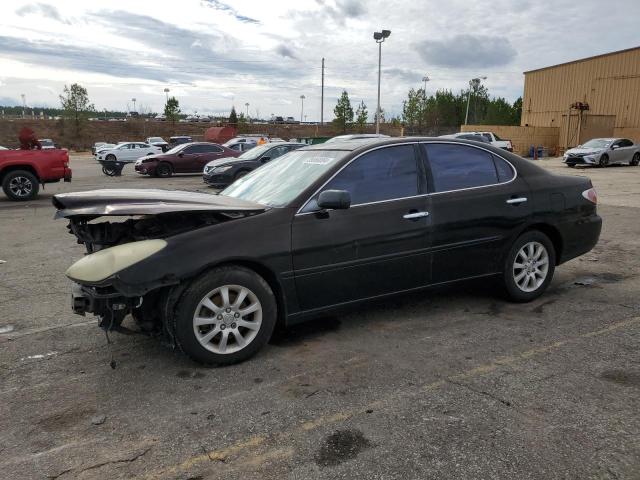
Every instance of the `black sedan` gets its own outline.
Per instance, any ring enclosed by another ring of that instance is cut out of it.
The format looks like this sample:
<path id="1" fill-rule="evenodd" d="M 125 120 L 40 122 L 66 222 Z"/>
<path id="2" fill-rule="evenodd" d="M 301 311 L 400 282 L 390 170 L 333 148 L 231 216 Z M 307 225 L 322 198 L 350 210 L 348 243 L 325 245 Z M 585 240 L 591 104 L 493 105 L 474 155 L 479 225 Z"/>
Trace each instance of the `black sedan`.
<path id="1" fill-rule="evenodd" d="M 220 188 L 227 186 L 260 166 L 291 151 L 305 146 L 305 144 L 279 142 L 277 143 L 269 143 L 252 148 L 236 158 L 225 158 L 214 160 L 206 164 L 204 168 L 203 177 L 204 182 L 212 186 Z"/>
<path id="2" fill-rule="evenodd" d="M 218 195 L 160 190 L 104 190 L 54 195 L 57 216 L 70 220 L 70 229 L 87 248 L 88 254 L 69 268 L 66 275 L 75 282 L 72 305 L 76 313 L 91 312 L 98 316 L 104 329 L 117 329 L 128 312 L 143 326 L 153 326 L 194 360 L 209 364 L 228 364 L 247 359 L 266 344 L 276 325 L 287 326 L 328 311 L 383 297 L 468 279 L 495 278 L 508 298 L 519 303 L 533 300 L 546 290 L 557 266 L 592 249 L 598 240 L 602 221 L 596 212 L 597 197 L 589 178 L 553 175 L 523 158 L 488 145 L 452 139 L 404 138 L 359 142 L 340 142 L 303 147 L 244 176 Z"/>

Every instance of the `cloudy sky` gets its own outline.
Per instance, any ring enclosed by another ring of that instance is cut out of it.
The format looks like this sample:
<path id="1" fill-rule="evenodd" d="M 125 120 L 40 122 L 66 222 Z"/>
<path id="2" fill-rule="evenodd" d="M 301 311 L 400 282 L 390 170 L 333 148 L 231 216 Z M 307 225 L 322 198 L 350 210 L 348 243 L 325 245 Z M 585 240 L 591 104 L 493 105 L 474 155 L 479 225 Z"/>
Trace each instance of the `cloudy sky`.
<path id="1" fill-rule="evenodd" d="M 227 113 L 233 103 L 242 112 L 248 102 L 250 116 L 300 116 L 301 94 L 306 96 L 304 111 L 309 121 L 320 119 L 321 57 L 326 57 L 325 96 L 325 119 L 330 119 L 339 92 L 346 88 L 354 104 L 363 99 L 371 112 L 375 110 L 377 71 L 377 46 L 372 38 L 373 30 L 389 29 L 393 32 L 383 46 L 382 108 L 398 114 L 409 87 L 420 87 L 423 75 L 429 74 L 428 93 L 440 88 L 463 89 L 471 77 L 485 75 L 490 94 L 513 100 L 523 93 L 522 71 L 639 45 L 640 0 L 450 0 L 446 1 L 428 0 L 191 0 L 169 1 L 134 0 L 48 1 L 36 2 L 11 0 L 0 4 L 0 105 L 21 104 L 21 93 L 32 106 L 59 106 L 58 95 L 65 84 L 77 82 L 86 87 L 97 109 L 126 109 L 135 96 L 138 109 L 162 111 L 166 87 L 178 98 L 184 113 Z"/>

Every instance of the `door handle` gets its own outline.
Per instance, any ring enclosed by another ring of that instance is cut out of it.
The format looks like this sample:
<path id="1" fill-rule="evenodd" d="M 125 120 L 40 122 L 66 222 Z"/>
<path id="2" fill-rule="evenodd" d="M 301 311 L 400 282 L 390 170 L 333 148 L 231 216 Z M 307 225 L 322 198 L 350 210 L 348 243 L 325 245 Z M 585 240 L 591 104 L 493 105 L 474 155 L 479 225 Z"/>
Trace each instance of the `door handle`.
<path id="1" fill-rule="evenodd" d="M 529 200 L 525 197 L 518 197 L 516 198 L 511 198 L 507 200 L 506 201 L 507 204 L 516 205 L 527 202 Z"/>
<path id="2" fill-rule="evenodd" d="M 429 216 L 429 212 L 423 211 L 421 212 L 414 212 L 408 213 L 404 215 L 403 216 L 404 219 L 409 219 L 411 220 Z"/>

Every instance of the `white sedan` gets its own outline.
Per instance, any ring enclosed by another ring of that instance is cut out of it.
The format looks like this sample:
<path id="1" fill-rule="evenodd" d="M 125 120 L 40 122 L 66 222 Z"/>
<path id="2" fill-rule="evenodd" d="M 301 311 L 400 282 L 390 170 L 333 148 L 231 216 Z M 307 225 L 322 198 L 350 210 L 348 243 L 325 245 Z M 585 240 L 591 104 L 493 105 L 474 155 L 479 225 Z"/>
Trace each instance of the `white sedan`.
<path id="1" fill-rule="evenodd" d="M 112 148 L 98 151 L 96 155 L 97 160 L 117 161 L 128 162 L 133 162 L 137 159 L 148 155 L 162 153 L 162 149 L 142 142 L 125 142 L 127 143 L 122 143 Z"/>

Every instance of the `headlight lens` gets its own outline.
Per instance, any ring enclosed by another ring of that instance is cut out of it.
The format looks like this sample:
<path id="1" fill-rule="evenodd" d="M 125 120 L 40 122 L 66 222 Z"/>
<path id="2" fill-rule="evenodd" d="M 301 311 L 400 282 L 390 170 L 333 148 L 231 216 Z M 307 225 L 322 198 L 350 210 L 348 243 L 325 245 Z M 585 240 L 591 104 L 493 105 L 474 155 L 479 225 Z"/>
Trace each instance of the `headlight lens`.
<path id="1" fill-rule="evenodd" d="M 215 173 L 221 173 L 226 171 L 232 168 L 234 166 L 230 165 L 225 166 L 215 167 L 214 170 Z"/>
<path id="2" fill-rule="evenodd" d="M 90 283 L 103 281 L 114 274 L 143 260 L 165 248 L 167 244 L 166 240 L 158 239 L 146 240 L 119 245 L 101 250 L 95 253 L 87 255 L 75 263 L 66 271 L 66 275 L 72 280 L 80 282 L 90 282 Z"/>

